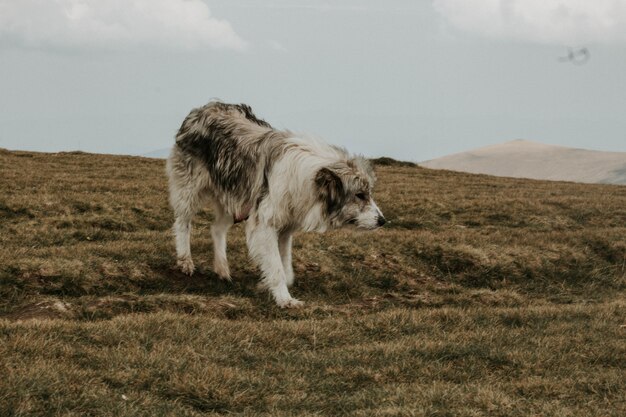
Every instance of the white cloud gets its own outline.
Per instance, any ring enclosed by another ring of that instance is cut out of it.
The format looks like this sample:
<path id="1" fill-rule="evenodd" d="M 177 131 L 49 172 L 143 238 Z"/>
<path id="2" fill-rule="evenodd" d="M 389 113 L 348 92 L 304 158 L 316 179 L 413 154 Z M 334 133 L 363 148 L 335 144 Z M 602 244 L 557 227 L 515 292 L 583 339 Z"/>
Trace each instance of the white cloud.
<path id="1" fill-rule="evenodd" d="M 626 0 L 433 0 L 434 7 L 451 26 L 459 30 L 489 37 L 514 39 L 549 44 L 613 43 L 626 41 Z"/>
<path id="2" fill-rule="evenodd" d="M 0 40 L 5 39 L 30 47 L 50 46 L 64 48 L 71 47 L 102 47 L 107 48 L 123 46 L 151 45 L 190 48 L 209 47 L 213 48 L 242 49 L 247 44 L 235 32 L 228 21 L 214 18 L 206 4 L 200 0 L 0 0 Z"/>

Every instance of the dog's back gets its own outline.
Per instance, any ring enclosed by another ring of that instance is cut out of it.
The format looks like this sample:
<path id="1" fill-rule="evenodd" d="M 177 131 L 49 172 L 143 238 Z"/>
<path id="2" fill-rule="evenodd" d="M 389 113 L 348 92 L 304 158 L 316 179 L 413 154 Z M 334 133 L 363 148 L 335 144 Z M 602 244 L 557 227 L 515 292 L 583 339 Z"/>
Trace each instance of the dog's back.
<path id="1" fill-rule="evenodd" d="M 183 122 L 176 136 L 176 141 L 168 162 L 168 170 L 171 182 L 175 184 L 197 182 L 201 184 L 185 184 L 197 189 L 203 187 L 210 197 L 218 201 L 226 211 L 233 215 L 249 210 L 254 201 L 267 190 L 267 175 L 278 155 L 283 152 L 287 146 L 288 132 L 275 131 L 270 124 L 256 117 L 249 106 L 242 104 L 229 104 L 218 102 L 212 102 L 202 107 L 193 109 Z M 197 175 L 203 171 L 206 176 Z"/>

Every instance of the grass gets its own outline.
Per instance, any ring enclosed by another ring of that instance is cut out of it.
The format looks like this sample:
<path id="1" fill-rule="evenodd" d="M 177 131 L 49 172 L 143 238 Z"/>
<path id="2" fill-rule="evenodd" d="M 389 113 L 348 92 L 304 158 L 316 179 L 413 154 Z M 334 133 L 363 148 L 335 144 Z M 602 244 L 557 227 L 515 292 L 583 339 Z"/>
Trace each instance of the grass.
<path id="1" fill-rule="evenodd" d="M 43 154 L 0 150 L 0 376 L 0 416 L 205 416 L 225 414 L 247 416 L 625 416 L 626 412 L 626 187 L 512 179 L 429 170 L 384 159 L 379 162 L 376 199 L 390 223 L 374 234 L 340 230 L 323 235 L 297 234 L 294 247 L 296 282 L 292 294 L 306 302 L 304 309 L 278 310 L 267 294 L 256 291 L 258 273 L 247 259 L 242 227 L 237 224 L 228 238 L 233 284 L 223 283 L 211 271 L 210 208 L 195 221 L 192 248 L 199 270 L 191 279 L 176 271 L 163 161 L 144 158 L 76 153 Z"/>

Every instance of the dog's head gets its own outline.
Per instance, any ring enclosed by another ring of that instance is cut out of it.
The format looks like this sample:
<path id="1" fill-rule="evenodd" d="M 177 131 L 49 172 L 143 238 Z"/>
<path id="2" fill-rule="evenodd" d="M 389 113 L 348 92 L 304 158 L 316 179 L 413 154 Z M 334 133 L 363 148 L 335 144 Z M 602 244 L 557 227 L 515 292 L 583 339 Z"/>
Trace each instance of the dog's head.
<path id="1" fill-rule="evenodd" d="M 344 162 L 339 162 L 322 168 L 317 172 L 315 180 L 320 200 L 324 203 L 328 217 L 332 226 L 339 227 L 352 224 L 359 228 L 370 229 L 375 229 L 384 225 L 386 221 L 382 213 L 372 198 L 372 191 L 376 178 L 371 165 L 367 160 L 361 157 L 356 157 Z"/>

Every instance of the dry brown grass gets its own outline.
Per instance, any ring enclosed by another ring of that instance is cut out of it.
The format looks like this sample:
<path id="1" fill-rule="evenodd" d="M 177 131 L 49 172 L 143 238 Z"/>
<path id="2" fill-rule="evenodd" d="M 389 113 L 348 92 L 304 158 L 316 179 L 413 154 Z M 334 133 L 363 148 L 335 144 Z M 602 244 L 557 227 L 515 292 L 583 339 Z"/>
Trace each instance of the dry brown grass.
<path id="1" fill-rule="evenodd" d="M 210 209 L 195 222 L 192 249 L 200 271 L 190 279 L 175 271 L 163 160 L 77 153 L 46 154 L 0 151 L 0 385 L 0 416 L 52 415 L 239 415 L 470 416 L 493 415 L 618 416 L 626 414 L 626 327 L 626 187 L 506 179 L 401 166 L 384 159 L 375 197 L 391 223 L 376 234 L 341 230 L 324 235 L 297 235 L 294 249 L 296 284 L 292 294 L 308 303 L 301 311 L 277 310 L 267 295 L 256 291 L 257 273 L 247 260 L 241 225 L 235 227 L 229 238 L 233 285 L 219 281 L 210 270 Z"/>

